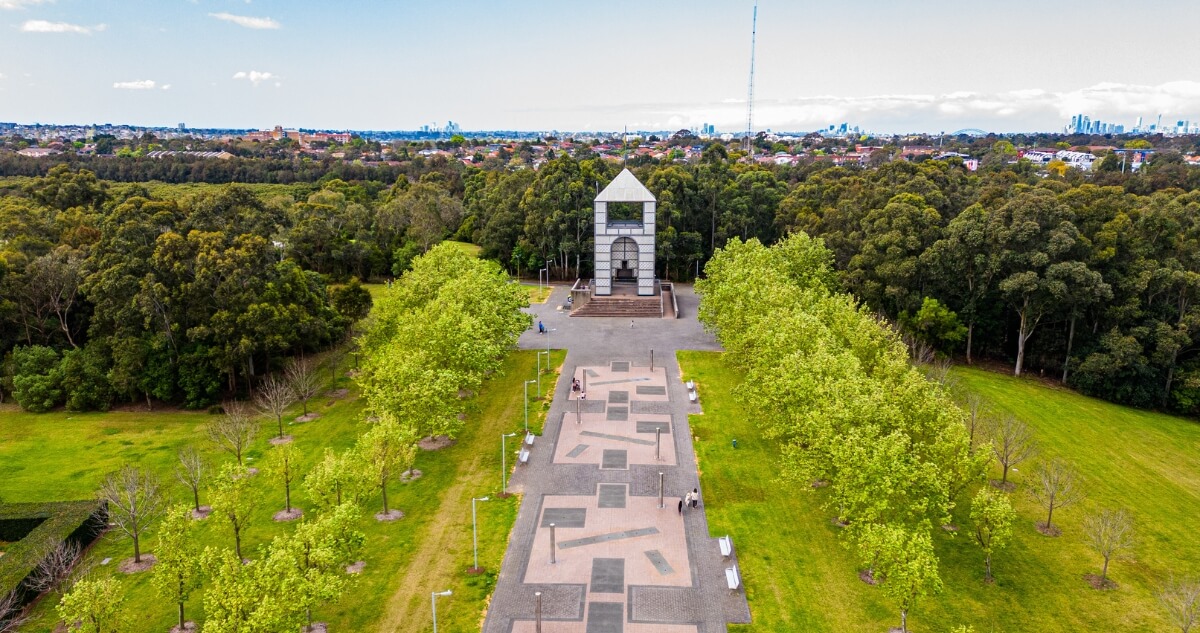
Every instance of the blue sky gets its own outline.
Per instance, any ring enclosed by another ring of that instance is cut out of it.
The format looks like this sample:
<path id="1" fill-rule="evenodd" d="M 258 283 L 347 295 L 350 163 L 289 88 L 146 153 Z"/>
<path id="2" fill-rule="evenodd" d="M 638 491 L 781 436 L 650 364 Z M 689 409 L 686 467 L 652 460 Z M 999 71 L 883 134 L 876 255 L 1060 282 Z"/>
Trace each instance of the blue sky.
<path id="1" fill-rule="evenodd" d="M 735 133 L 745 128 L 752 0 L 460 1 L 82 0 L 0 0 L 0 121 L 249 127 L 294 126 L 342 129 L 407 129 L 454 120 L 467 129 L 672 129 L 709 123 Z M 975 2 L 852 0 L 841 2 L 761 0 L 759 9 L 755 112 L 755 129 L 809 130 L 845 121 L 879 131 L 949 131 L 966 127 L 1011 131 L 1057 129 L 1076 112 L 1131 126 L 1137 116 L 1200 120 L 1200 0 L 1171 0 L 1134 4 L 1096 0 Z"/>

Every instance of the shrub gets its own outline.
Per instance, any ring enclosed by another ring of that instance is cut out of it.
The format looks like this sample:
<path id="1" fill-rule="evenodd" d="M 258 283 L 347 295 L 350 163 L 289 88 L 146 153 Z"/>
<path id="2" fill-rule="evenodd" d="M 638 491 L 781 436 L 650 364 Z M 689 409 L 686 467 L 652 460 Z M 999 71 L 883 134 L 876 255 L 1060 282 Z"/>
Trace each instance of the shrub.
<path id="1" fill-rule="evenodd" d="M 113 392 L 108 379 L 109 356 L 95 345 L 89 344 L 85 348 L 65 351 L 59 367 L 59 372 L 61 379 L 61 387 L 66 397 L 66 408 L 71 411 L 108 410 L 112 403 Z"/>
<path id="2" fill-rule="evenodd" d="M 24 346 L 13 349 L 13 397 L 23 409 L 33 412 L 46 412 L 61 404 L 63 397 L 58 353 L 54 349 L 43 346 Z"/>

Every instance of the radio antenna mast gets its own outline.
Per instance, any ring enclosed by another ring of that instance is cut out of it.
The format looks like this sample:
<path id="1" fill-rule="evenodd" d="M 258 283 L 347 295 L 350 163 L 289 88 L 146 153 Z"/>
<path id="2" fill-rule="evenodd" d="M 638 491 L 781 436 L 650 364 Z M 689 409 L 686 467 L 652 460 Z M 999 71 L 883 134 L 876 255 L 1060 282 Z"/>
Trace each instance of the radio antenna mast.
<path id="1" fill-rule="evenodd" d="M 753 106 L 754 80 L 756 39 L 757 5 L 757 0 L 756 0 L 753 11 L 752 28 L 752 40 L 747 102 L 748 106 L 746 132 L 743 141 L 743 147 L 747 153 L 752 152 L 753 143 L 752 130 Z"/>

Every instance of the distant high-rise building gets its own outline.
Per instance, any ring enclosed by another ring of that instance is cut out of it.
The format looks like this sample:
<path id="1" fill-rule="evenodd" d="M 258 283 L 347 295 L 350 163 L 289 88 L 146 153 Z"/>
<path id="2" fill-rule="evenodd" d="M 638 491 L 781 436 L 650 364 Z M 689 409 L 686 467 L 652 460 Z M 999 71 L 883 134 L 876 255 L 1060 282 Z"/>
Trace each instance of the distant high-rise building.
<path id="1" fill-rule="evenodd" d="M 178 130 L 181 131 L 185 131 L 186 127 L 185 123 L 182 122 L 178 124 Z"/>

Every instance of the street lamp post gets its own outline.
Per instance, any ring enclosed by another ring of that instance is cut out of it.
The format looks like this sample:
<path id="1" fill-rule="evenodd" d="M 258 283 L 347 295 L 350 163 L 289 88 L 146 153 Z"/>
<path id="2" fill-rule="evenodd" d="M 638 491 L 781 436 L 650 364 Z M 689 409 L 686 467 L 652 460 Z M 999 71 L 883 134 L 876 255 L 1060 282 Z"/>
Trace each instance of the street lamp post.
<path id="1" fill-rule="evenodd" d="M 527 380 L 524 384 L 524 401 L 525 405 L 524 410 L 524 417 L 525 431 L 528 435 L 529 430 L 528 421 L 528 396 L 527 389 L 529 385 L 538 382 L 534 380 Z"/>
<path id="2" fill-rule="evenodd" d="M 506 494 L 506 478 L 507 474 L 506 463 L 506 438 L 516 436 L 515 432 L 507 434 L 501 434 L 502 440 L 502 488 L 501 495 Z"/>
<path id="3" fill-rule="evenodd" d="M 489 501 L 489 497 L 486 496 L 481 498 L 472 498 L 471 502 L 472 512 L 473 544 L 474 556 L 474 566 L 473 571 L 478 572 L 480 568 L 478 562 L 477 528 L 476 501 Z"/>
<path id="4" fill-rule="evenodd" d="M 546 352 L 537 351 L 538 369 L 537 377 L 538 385 L 538 389 L 537 391 L 538 397 L 541 397 L 540 382 L 540 377 L 542 372 L 541 365 L 541 358 L 543 354 L 546 356 L 546 371 L 548 371 L 550 364 L 550 357 L 548 349 Z"/>
<path id="5" fill-rule="evenodd" d="M 446 590 L 441 592 L 435 592 L 431 593 L 431 600 L 433 619 L 433 632 L 437 633 L 437 622 L 436 599 L 438 597 L 444 597 L 452 595 L 452 590 Z"/>

